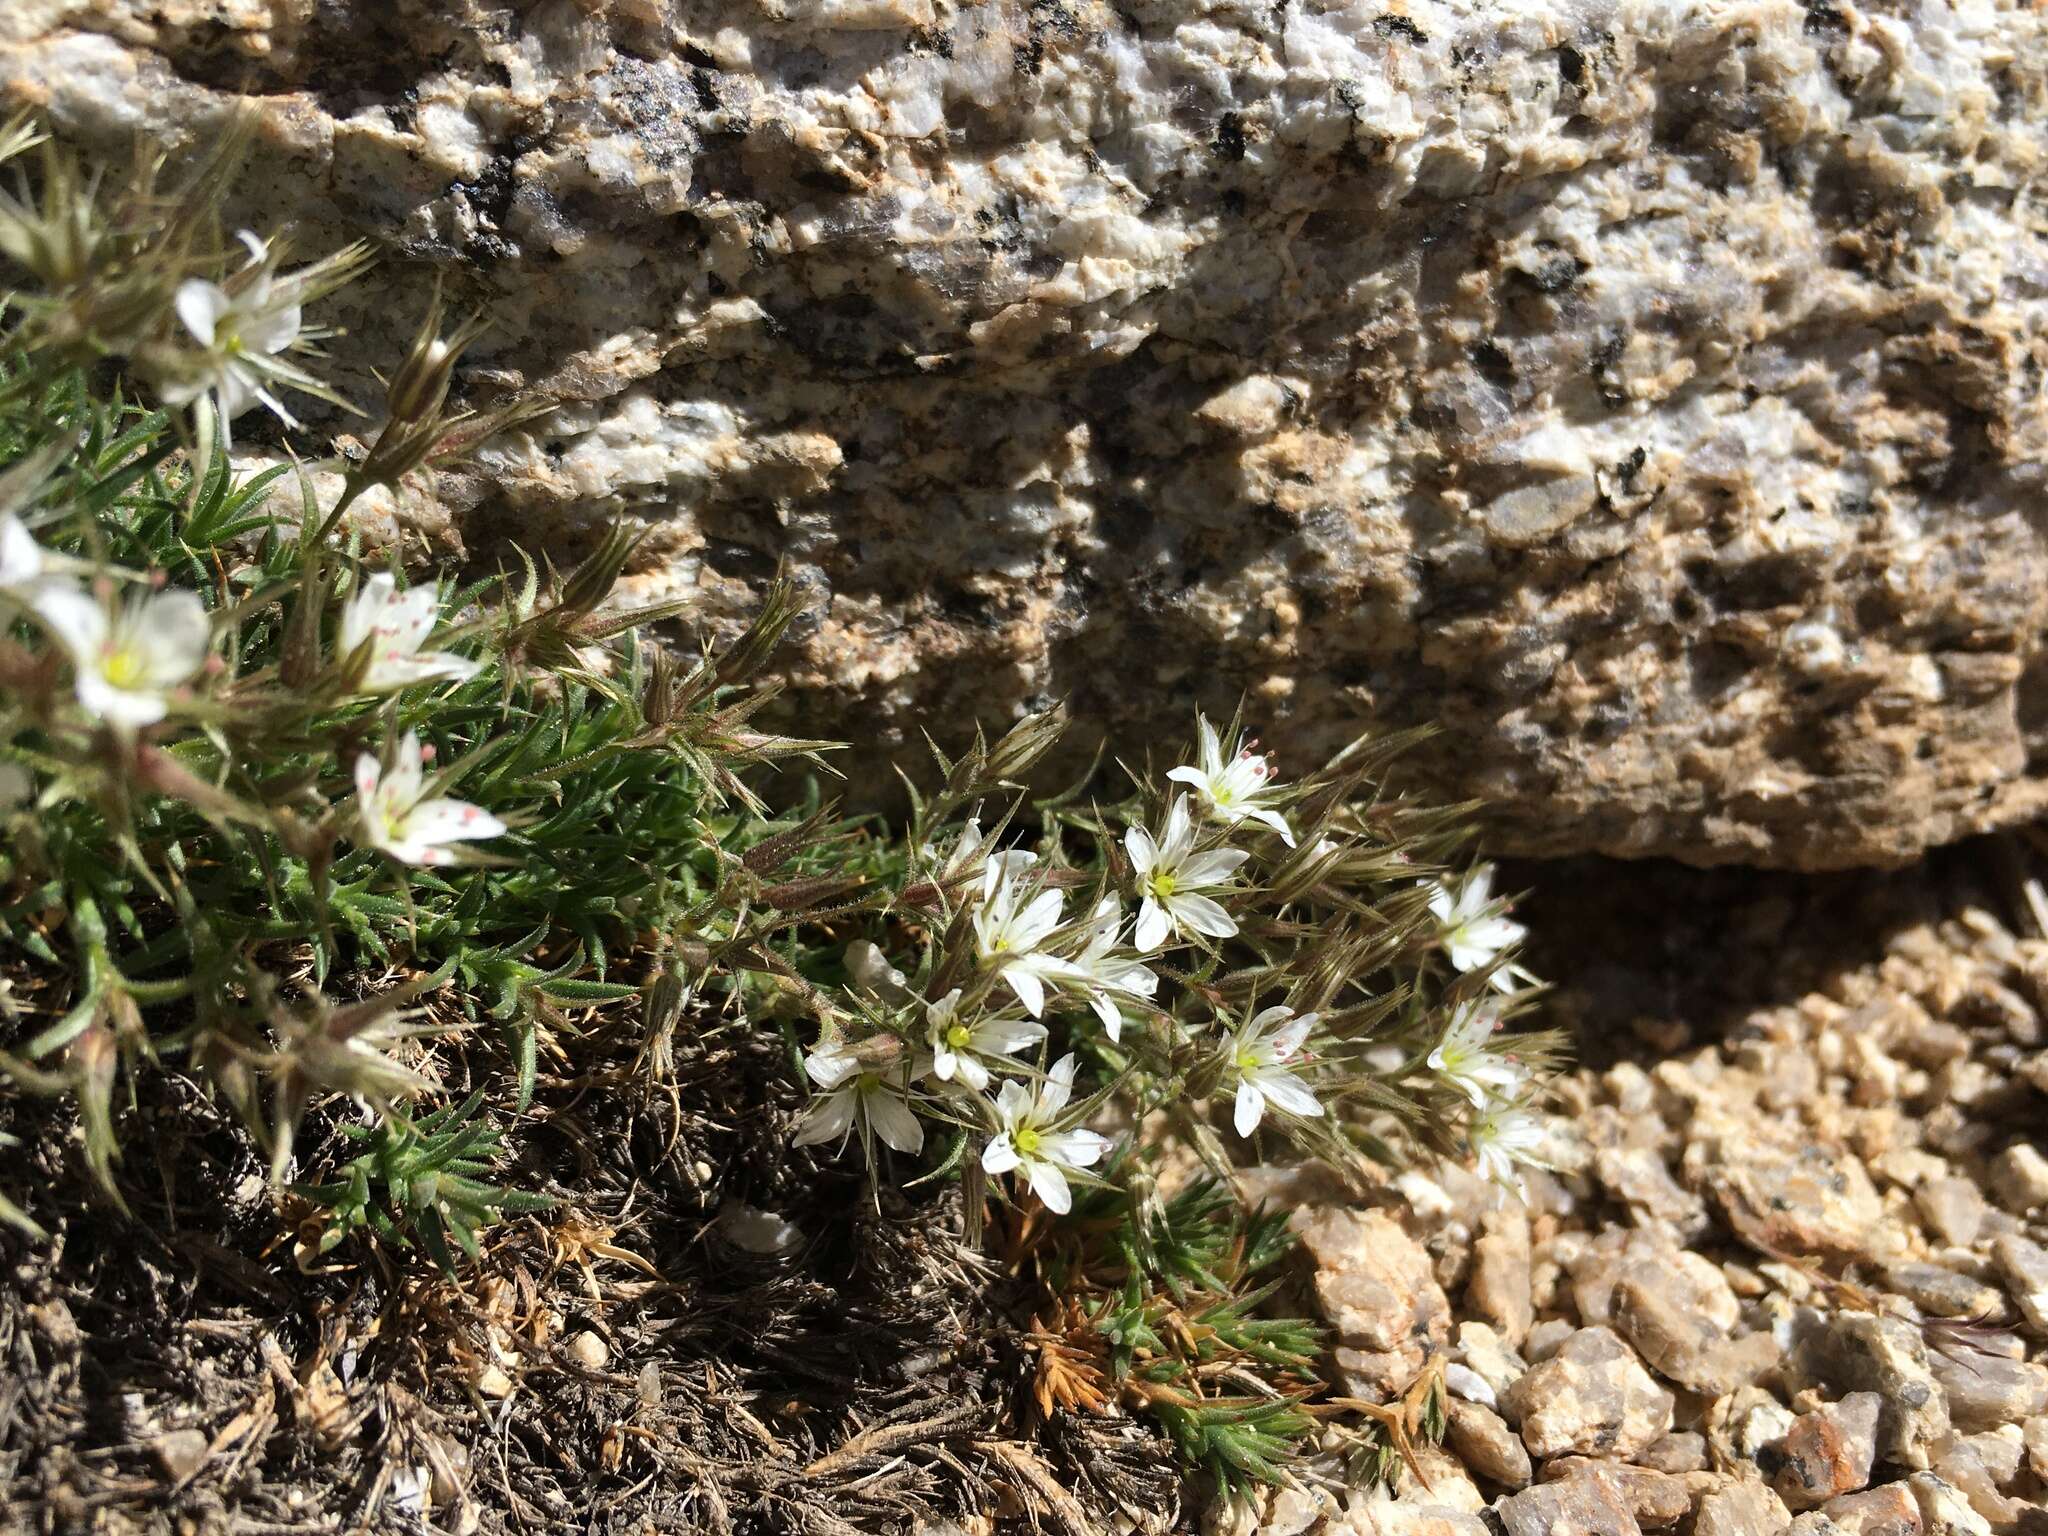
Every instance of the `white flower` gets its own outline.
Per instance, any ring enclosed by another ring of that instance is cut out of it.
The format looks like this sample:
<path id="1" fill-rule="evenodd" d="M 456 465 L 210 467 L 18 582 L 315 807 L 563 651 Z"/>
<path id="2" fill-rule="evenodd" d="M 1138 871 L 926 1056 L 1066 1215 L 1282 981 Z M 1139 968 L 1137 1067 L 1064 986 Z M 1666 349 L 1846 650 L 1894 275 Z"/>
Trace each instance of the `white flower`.
<path id="1" fill-rule="evenodd" d="M 921 850 L 924 857 L 936 863 L 935 875 L 941 879 L 950 879 L 965 874 L 984 861 L 990 855 L 992 838 L 983 835 L 978 814 L 969 818 L 951 847 L 942 854 L 936 844 L 928 844 Z M 1034 855 L 1023 853 L 1014 856 L 1027 863 L 1035 859 Z"/>
<path id="2" fill-rule="evenodd" d="M 26 597 L 48 573 L 48 559 L 43 549 L 19 518 L 10 512 L 0 513 L 0 592 Z"/>
<path id="3" fill-rule="evenodd" d="M 1045 888 L 1028 897 L 1020 881 L 1034 859 L 1028 852 L 991 855 L 985 866 L 981 903 L 973 918 L 978 953 L 1012 989 L 1034 1019 L 1042 1013 L 1045 999 L 1044 979 L 1061 975 L 1065 969 L 1064 961 L 1039 949 L 1046 937 L 1060 925 L 1064 898 L 1057 889 Z"/>
<path id="4" fill-rule="evenodd" d="M 1070 1211 L 1073 1201 L 1066 1173 L 1094 1166 L 1110 1147 L 1106 1138 L 1086 1129 L 1058 1130 L 1056 1122 L 1070 1099 L 1077 1065 L 1074 1055 L 1063 1055 L 1046 1079 L 1030 1090 L 1014 1080 L 1003 1083 L 993 1109 L 1001 1129 L 983 1151 L 982 1166 L 992 1176 L 1021 1169 L 1030 1187 L 1050 1212 L 1063 1215 Z"/>
<path id="5" fill-rule="evenodd" d="M 1471 1146 L 1481 1175 L 1508 1188 L 1521 1188 L 1520 1164 L 1535 1164 L 1534 1149 L 1542 1143 L 1545 1133 L 1541 1118 L 1533 1112 L 1517 1108 L 1498 1109 L 1478 1121 L 1470 1132 Z"/>
<path id="6" fill-rule="evenodd" d="M 848 1044 L 836 1042 L 808 1053 L 804 1063 L 806 1072 L 826 1094 L 813 1102 L 793 1140 L 795 1145 L 809 1145 L 842 1138 L 857 1125 L 861 1126 L 864 1146 L 870 1132 L 898 1152 L 914 1153 L 922 1149 L 925 1130 L 907 1102 L 907 1085 L 891 1076 L 863 1066 Z"/>
<path id="7" fill-rule="evenodd" d="M 1521 1065 L 1488 1049 L 1501 1022 L 1497 1007 L 1489 1000 L 1460 1003 L 1455 1010 L 1441 1042 L 1427 1057 L 1427 1066 L 1465 1095 L 1475 1109 L 1484 1109 L 1490 1097 L 1503 1100 L 1514 1098 L 1527 1077 Z"/>
<path id="8" fill-rule="evenodd" d="M 367 641 L 372 642 L 371 658 L 361 684 L 368 693 L 385 692 L 423 682 L 438 680 L 465 680 L 479 672 L 482 664 L 447 653 L 420 650 L 439 618 L 439 594 L 432 584 L 399 591 L 391 574 L 380 572 L 364 581 L 345 607 L 339 625 L 338 650 L 342 659 L 351 656 Z"/>
<path id="9" fill-rule="evenodd" d="M 299 283 L 279 280 L 271 267 L 268 245 L 248 230 L 237 235 L 250 253 L 250 263 L 231 288 L 204 279 L 190 278 L 180 285 L 173 301 L 180 321 L 205 354 L 199 367 L 161 386 L 166 401 L 180 405 L 211 391 L 223 423 L 230 422 L 259 400 L 289 427 L 299 425 L 267 386 L 273 377 L 292 383 L 300 370 L 274 361 L 298 340 L 302 327 Z"/>
<path id="10" fill-rule="evenodd" d="M 1169 934 L 1188 930 L 1217 939 L 1238 933 L 1238 925 L 1219 904 L 1200 892 L 1224 886 L 1232 872 L 1249 857 L 1243 850 L 1222 849 L 1195 852 L 1195 829 L 1184 797 L 1176 797 L 1171 805 L 1163 838 L 1156 843 L 1147 829 L 1131 825 L 1125 833 L 1126 848 L 1136 872 L 1138 890 L 1143 899 L 1133 941 L 1140 954 L 1150 953 L 1164 942 Z"/>
<path id="11" fill-rule="evenodd" d="M 1157 992 L 1158 975 L 1129 952 L 1119 953 L 1122 924 L 1121 907 L 1115 896 L 1105 894 L 1091 915 L 1083 949 L 1069 962 L 1059 980 L 1082 991 L 1112 1040 L 1119 1040 L 1123 1019 L 1115 996 L 1150 998 Z"/>
<path id="12" fill-rule="evenodd" d="M 1268 1104 L 1301 1117 L 1322 1116 L 1324 1108 L 1295 1074 L 1294 1062 L 1318 1016 L 1314 1012 L 1296 1017 L 1284 1004 L 1260 1011 L 1237 1030 L 1230 1043 L 1230 1061 L 1238 1081 L 1235 1099 L 1234 1127 L 1241 1137 L 1249 1137 L 1263 1119 Z"/>
<path id="13" fill-rule="evenodd" d="M 1289 848 L 1295 847 L 1295 837 L 1284 817 L 1264 801 L 1271 791 L 1271 766 L 1263 756 L 1244 746 L 1226 754 L 1217 731 L 1204 716 L 1198 714 L 1199 766 L 1179 766 L 1169 771 L 1167 779 L 1191 785 L 1206 803 L 1211 817 L 1233 826 L 1245 819 L 1257 820 L 1277 833 Z"/>
<path id="14" fill-rule="evenodd" d="M 929 1054 L 920 1058 L 913 1075 L 928 1075 L 942 1082 L 959 1081 L 977 1092 L 986 1089 L 991 1076 L 982 1059 L 1008 1057 L 1047 1038 L 1045 1026 L 1025 1020 L 984 1018 L 969 1026 L 956 1013 L 962 990 L 955 988 L 937 1002 L 926 1004 Z"/>
<path id="15" fill-rule="evenodd" d="M 74 664 L 78 702 L 90 713 L 124 730 L 155 723 L 166 716 L 170 692 L 187 682 L 203 668 L 209 651 L 209 623 L 204 605 L 194 592 L 174 590 L 136 594 L 112 611 L 82 589 L 67 583 L 46 583 L 35 590 L 32 607 L 68 650 Z"/>
<path id="16" fill-rule="evenodd" d="M 450 844 L 498 836 L 508 830 L 504 822 L 471 803 L 447 797 L 424 799 L 424 754 L 416 733 L 408 731 L 400 743 L 395 764 L 386 772 L 374 754 L 364 753 L 358 756 L 355 773 L 359 804 L 360 841 L 401 862 L 419 866 L 444 866 L 456 862 L 458 855 Z"/>
<path id="17" fill-rule="evenodd" d="M 1430 882 L 1428 904 L 1443 929 L 1442 941 L 1452 965 L 1463 973 L 1487 967 L 1504 950 L 1519 942 L 1526 934 L 1526 928 L 1499 914 L 1490 913 L 1492 868 L 1484 865 L 1473 872 L 1455 892 L 1440 882 Z M 1528 975 L 1520 967 L 1510 966 L 1494 971 L 1490 984 L 1504 992 L 1513 992 L 1516 977 Z"/>

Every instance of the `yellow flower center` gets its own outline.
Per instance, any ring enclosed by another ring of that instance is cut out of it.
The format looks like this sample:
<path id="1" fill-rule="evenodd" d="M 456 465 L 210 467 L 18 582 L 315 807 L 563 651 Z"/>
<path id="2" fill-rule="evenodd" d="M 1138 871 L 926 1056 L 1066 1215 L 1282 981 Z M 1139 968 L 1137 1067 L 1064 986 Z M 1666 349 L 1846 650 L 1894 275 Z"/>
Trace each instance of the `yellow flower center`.
<path id="1" fill-rule="evenodd" d="M 1248 1075 L 1260 1068 L 1262 1064 L 1257 1056 L 1251 1051 L 1247 1049 L 1238 1051 L 1236 1058 L 1236 1065 L 1240 1074 Z"/>
<path id="2" fill-rule="evenodd" d="M 971 1031 L 963 1025 L 956 1023 L 946 1030 L 944 1037 L 949 1048 L 956 1050 L 964 1049 L 971 1041 Z"/>
<path id="3" fill-rule="evenodd" d="M 1172 896 L 1176 890 L 1177 880 L 1172 873 L 1161 872 L 1153 875 L 1148 884 L 1149 891 L 1156 898 L 1163 900 Z"/>
<path id="4" fill-rule="evenodd" d="M 1040 1150 L 1042 1143 L 1041 1133 L 1034 1128 L 1026 1127 L 1015 1131 L 1012 1138 L 1014 1147 L 1020 1155 L 1027 1158 L 1036 1155 Z"/>
<path id="5" fill-rule="evenodd" d="M 110 686 L 125 691 L 133 691 L 146 680 L 147 669 L 144 657 L 134 648 L 120 648 L 107 651 L 102 658 L 101 673 Z"/>

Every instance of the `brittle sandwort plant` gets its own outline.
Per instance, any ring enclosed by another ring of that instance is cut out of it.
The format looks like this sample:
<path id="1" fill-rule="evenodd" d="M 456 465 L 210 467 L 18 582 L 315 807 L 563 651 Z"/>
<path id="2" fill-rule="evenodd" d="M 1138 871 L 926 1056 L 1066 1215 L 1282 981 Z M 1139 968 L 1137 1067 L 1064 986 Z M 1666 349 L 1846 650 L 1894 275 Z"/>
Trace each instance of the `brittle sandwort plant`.
<path id="1" fill-rule="evenodd" d="M 285 270 L 265 237 L 220 241 L 204 222 L 204 189 L 162 199 L 140 185 L 117 197 L 20 124 L 0 136 L 12 157 L 44 149 L 38 176 L 0 203 L 0 246 L 22 284 L 0 350 L 0 750 L 0 961 L 6 1022 L 0 1069 L 16 1087 L 76 1097 L 87 1164 L 118 1203 L 119 1106 L 135 1073 L 168 1061 L 195 1072 L 267 1142 L 277 1176 L 290 1172 L 295 1127 L 317 1097 L 351 1095 L 371 1113 L 384 1163 L 451 1130 L 406 1112 L 441 1089 L 426 1039 L 487 1024 L 502 1037 L 514 1104 L 530 1093 L 538 1039 L 572 1010 L 638 994 L 615 976 L 617 951 L 716 935 L 740 905 L 732 881 L 807 873 L 800 850 L 740 862 L 769 833 L 741 770 L 817 749 L 751 727 L 765 693 L 738 689 L 794 613 L 786 589 L 772 591 L 753 627 L 725 653 L 682 668 L 640 634 L 683 602 L 620 612 L 605 605 L 635 546 L 617 532 L 567 575 L 525 567 L 457 590 L 372 563 L 342 533 L 349 501 L 531 413 L 523 402 L 482 414 L 448 405 L 450 374 L 475 326 L 442 336 L 439 300 L 391 378 L 384 421 L 328 506 L 282 468 L 237 477 L 221 449 L 233 418 L 260 405 L 290 424 L 289 391 L 339 398 L 307 370 L 305 308 L 364 266 L 359 250 Z M 472 1244 L 474 1222 L 505 1203 L 455 1199 L 384 1211 L 354 1200 L 337 1219 Z M 6 1211 L 32 1228 L 18 1192 Z"/>
<path id="2" fill-rule="evenodd" d="M 126 1115 L 142 1074 L 175 1068 L 232 1110 L 316 1215 L 308 1258 L 366 1238 L 388 1257 L 417 1246 L 447 1271 L 488 1260 L 488 1227 L 542 1201 L 500 1184 L 499 1160 L 545 1056 L 573 1080 L 581 1018 L 638 1019 L 648 1091 L 676 1094 L 679 1047 L 697 1030 L 773 1043 L 809 1099 L 709 1106 L 868 1172 L 871 1209 L 958 1197 L 961 1242 L 993 1253 L 1020 1284 L 1015 1336 L 1039 1413 L 1139 1413 L 1223 1487 L 1287 1477 L 1297 1450 L 1332 1417 L 1313 1328 L 1270 1311 L 1288 1239 L 1283 1222 L 1243 1209 L 1236 1182 L 1248 1162 L 1311 1158 L 1354 1177 L 1418 1153 L 1468 1158 L 1505 1183 L 1538 1154 L 1549 1036 L 1505 1029 L 1538 995 L 1487 868 L 1466 865 L 1464 813 L 1385 787 L 1404 737 L 1364 738 L 1316 772 L 1289 781 L 1238 723 L 1197 718 L 1185 752 L 1128 754 L 1050 798 L 1023 788 L 1066 726 L 1057 708 L 906 776 L 911 812 L 899 828 L 837 817 L 816 790 L 833 744 L 763 730 L 756 674 L 797 612 L 794 590 L 776 583 L 744 634 L 690 662 L 646 632 L 689 613 L 689 597 L 622 611 L 614 597 L 638 540 L 622 527 L 566 574 L 526 558 L 463 586 L 363 550 L 346 516 L 357 499 L 521 427 L 546 401 L 456 405 L 458 363 L 480 326 L 447 319 L 436 292 L 359 451 L 243 473 L 228 452 L 237 419 L 263 409 L 297 452 L 294 396 L 350 405 L 322 376 L 312 309 L 369 262 L 359 247 L 293 266 L 276 235 L 218 228 L 218 160 L 167 193 L 148 172 L 111 189 L 20 122 L 0 131 L 0 160 L 33 165 L 0 200 L 0 253 L 15 288 L 0 347 L 0 1076 L 12 1091 L 72 1096 L 85 1164 L 118 1204 Z M 299 1168 L 299 1130 L 309 1116 L 353 1099 L 345 1159 Z M 34 1233 L 37 1191 L 8 1187 L 0 1216 Z M 763 804 L 763 776 L 776 770 L 785 808 Z"/>

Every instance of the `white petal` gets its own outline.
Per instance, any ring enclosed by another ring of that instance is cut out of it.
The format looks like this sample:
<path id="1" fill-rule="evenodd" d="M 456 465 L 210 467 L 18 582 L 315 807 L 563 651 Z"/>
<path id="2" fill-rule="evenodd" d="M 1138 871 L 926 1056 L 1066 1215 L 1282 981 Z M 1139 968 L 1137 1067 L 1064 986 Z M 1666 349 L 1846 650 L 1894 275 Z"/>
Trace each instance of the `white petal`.
<path id="1" fill-rule="evenodd" d="M 1193 841 L 1193 828 L 1185 797 L 1176 797 L 1170 807 L 1165 831 L 1161 844 L 1161 849 L 1168 862 L 1177 867 L 1181 857 Z"/>
<path id="2" fill-rule="evenodd" d="M 1265 1104 L 1264 1098 L 1259 1089 L 1253 1082 L 1246 1080 L 1240 1082 L 1235 1096 L 1234 1127 L 1239 1137 L 1248 1138 L 1254 1132 L 1263 1116 Z"/>
<path id="3" fill-rule="evenodd" d="M 1063 1173 L 1050 1162 L 1034 1160 L 1028 1168 L 1028 1183 L 1048 1210 L 1057 1215 L 1066 1215 L 1072 1208 L 1071 1190 Z"/>
<path id="4" fill-rule="evenodd" d="M 365 803 L 366 808 L 375 794 L 381 773 L 381 767 L 375 755 L 366 752 L 360 753 L 356 761 L 354 775 L 358 795 Z"/>
<path id="5" fill-rule="evenodd" d="M 1527 930 L 1520 924 L 1499 916 L 1479 918 L 1466 926 L 1466 935 L 1471 942 L 1489 947 L 1496 951 L 1506 948 L 1524 938 Z"/>
<path id="6" fill-rule="evenodd" d="M 1141 997 L 1152 997 L 1156 992 L 1159 982 L 1159 976 L 1148 967 L 1135 961 L 1123 962 L 1114 978 L 1104 977 L 1105 981 L 1119 990 Z"/>
<path id="7" fill-rule="evenodd" d="M 1120 1042 L 1121 1030 L 1123 1021 L 1120 1009 L 1105 994 L 1097 992 L 1090 1000 L 1090 1005 L 1113 1042 Z"/>
<path id="8" fill-rule="evenodd" d="M 215 341 L 218 322 L 232 307 L 232 301 L 222 288 L 211 282 L 195 278 L 181 283 L 175 295 L 174 306 L 180 320 L 189 332 L 202 346 L 211 347 Z"/>
<path id="9" fill-rule="evenodd" d="M 210 625 L 203 602 L 195 593 L 180 590 L 159 592 L 146 599 L 136 613 L 133 622 L 137 639 L 145 642 L 150 682 L 157 687 L 167 687 L 189 680 L 204 664 L 209 647 Z"/>
<path id="10" fill-rule="evenodd" d="M 1178 881 L 1185 886 L 1208 886 L 1221 881 L 1248 859 L 1248 852 L 1235 849 L 1220 849 L 1192 855 L 1177 870 Z"/>
<path id="11" fill-rule="evenodd" d="M 1281 1069 L 1269 1069 L 1256 1074 L 1257 1087 L 1264 1097 L 1280 1109 L 1304 1117 L 1315 1117 L 1323 1114 L 1323 1109 L 1310 1090 L 1291 1074 Z"/>
<path id="12" fill-rule="evenodd" d="M 1272 1041 L 1274 1054 L 1277 1059 L 1284 1059 L 1292 1056 L 1301 1048 L 1316 1020 L 1316 1015 L 1308 1014 L 1297 1018 L 1274 1034 Z"/>
<path id="13" fill-rule="evenodd" d="M 1484 966 L 1492 960 L 1493 952 L 1483 947 L 1467 943 L 1460 932 L 1446 938 L 1445 945 L 1446 954 L 1454 968 L 1460 971 L 1470 971 Z"/>
<path id="14" fill-rule="evenodd" d="M 1056 1112 L 1068 1102 L 1078 1069 L 1078 1058 L 1069 1051 L 1061 1057 L 1049 1071 L 1045 1087 L 1039 1097 L 1040 1104 L 1050 1111 Z"/>
<path id="15" fill-rule="evenodd" d="M 1045 1000 L 1044 987 L 1039 977 L 1028 967 L 1020 964 L 1012 964 L 1003 968 L 1000 974 L 1013 990 L 1026 1010 L 1036 1019 L 1042 1014 Z"/>
<path id="16" fill-rule="evenodd" d="M 444 652 L 430 652 L 407 655 L 373 656 L 363 680 L 364 689 L 371 692 L 384 692 L 432 681 L 466 681 L 482 670 L 482 663 Z"/>
<path id="17" fill-rule="evenodd" d="M 968 1087 L 977 1092 L 985 1090 L 990 1080 L 990 1075 L 985 1066 L 971 1056 L 961 1055 L 956 1058 L 957 1068 L 961 1081 Z"/>
<path id="18" fill-rule="evenodd" d="M 1111 1145 L 1106 1138 L 1095 1132 L 1083 1129 L 1044 1135 L 1041 1144 L 1047 1158 L 1063 1166 L 1073 1168 L 1087 1168 L 1097 1164 Z"/>
<path id="19" fill-rule="evenodd" d="M 86 592 L 71 583 L 47 583 L 36 589 L 32 602 L 33 609 L 76 661 L 96 660 L 108 633 L 108 620 L 104 607 Z"/>
<path id="20" fill-rule="evenodd" d="M 441 845 L 402 837 L 380 838 L 371 843 L 388 856 L 408 865 L 424 867 L 443 867 L 456 862 L 455 852 Z"/>
<path id="21" fill-rule="evenodd" d="M 42 575 L 46 562 L 41 547 L 17 516 L 8 513 L 0 515 L 0 589 L 24 587 Z"/>
<path id="22" fill-rule="evenodd" d="M 796 1135 L 792 1139 L 795 1145 L 810 1145 L 842 1137 L 851 1126 L 854 1114 L 856 1095 L 854 1088 L 846 1087 L 812 1103 Z"/>
<path id="23" fill-rule="evenodd" d="M 76 694 L 82 706 L 92 715 L 118 727 L 133 728 L 156 723 L 164 718 L 168 707 L 166 701 L 158 694 L 123 691 L 109 685 L 95 668 L 88 664 L 79 664 L 76 680 Z"/>
<path id="24" fill-rule="evenodd" d="M 404 833 L 407 837 L 430 843 L 443 843 L 497 837 L 507 830 L 506 824 L 495 816 L 468 802 L 451 798 L 438 798 L 417 804 L 404 818 Z"/>
<path id="25" fill-rule="evenodd" d="M 1188 766 L 1178 766 L 1168 771 L 1166 776 L 1168 780 L 1189 785 L 1208 798 L 1214 798 L 1210 788 L 1210 775 L 1194 767 Z"/>
<path id="26" fill-rule="evenodd" d="M 971 1037 L 976 1048 L 991 1054 L 1006 1055 L 1042 1041 L 1048 1035 L 1045 1026 L 1034 1022 L 996 1019 L 982 1022 L 972 1030 Z"/>
<path id="27" fill-rule="evenodd" d="M 1249 1033 L 1253 1035 L 1262 1035 L 1278 1028 L 1292 1017 L 1292 1009 L 1285 1004 L 1267 1007 L 1252 1017 L 1247 1027 Z"/>
<path id="28" fill-rule="evenodd" d="M 831 1047 L 823 1047 L 806 1053 L 803 1064 L 806 1074 L 821 1087 L 829 1089 L 838 1086 L 858 1070 L 858 1062 L 851 1052 L 836 1045 Z"/>
<path id="29" fill-rule="evenodd" d="M 1133 936 L 1134 947 L 1142 953 L 1148 953 L 1158 948 L 1171 931 L 1172 925 L 1169 915 L 1151 895 L 1144 898 Z"/>
<path id="30" fill-rule="evenodd" d="M 1287 847 L 1291 849 L 1296 846 L 1295 836 L 1284 817 L 1279 812 L 1260 808 L 1252 808 L 1245 811 L 1246 815 L 1268 826 L 1280 836 Z"/>
<path id="31" fill-rule="evenodd" d="M 1010 1171 L 1019 1166 L 1021 1160 L 1013 1144 L 1009 1133 L 1005 1131 L 990 1141 L 982 1153 L 982 1168 L 991 1175 L 999 1175 Z"/>
<path id="32" fill-rule="evenodd" d="M 1140 826 L 1132 825 L 1125 830 L 1125 847 L 1137 874 L 1142 879 L 1155 867 L 1158 857 L 1158 849 L 1148 830 Z"/>
<path id="33" fill-rule="evenodd" d="M 1033 1101 L 1030 1092 L 1016 1081 L 1006 1081 L 1000 1087 L 995 1107 L 999 1119 L 1007 1127 L 1013 1127 L 1019 1124 L 1031 1107 Z"/>
<path id="34" fill-rule="evenodd" d="M 1197 932 L 1210 937 L 1221 938 L 1235 935 L 1240 928 L 1223 908 L 1209 898 L 1196 894 L 1176 894 L 1167 901 L 1176 920 Z"/>
<path id="35" fill-rule="evenodd" d="M 270 356 L 285 350 L 298 336 L 302 327 L 301 307 L 294 303 L 275 307 L 267 306 L 250 314 L 240 331 L 240 339 L 247 348 Z"/>
<path id="36" fill-rule="evenodd" d="M 878 1088 L 864 1094 L 864 1104 L 870 1124 L 885 1143 L 898 1152 L 915 1153 L 922 1148 L 925 1135 L 923 1126 L 916 1116 L 902 1100 L 886 1089 Z"/>
<path id="37" fill-rule="evenodd" d="M 1018 949 L 1035 948 L 1044 937 L 1059 925 L 1064 901 L 1062 893 L 1055 889 L 1048 889 L 1036 896 L 1013 923 L 1013 942 Z"/>

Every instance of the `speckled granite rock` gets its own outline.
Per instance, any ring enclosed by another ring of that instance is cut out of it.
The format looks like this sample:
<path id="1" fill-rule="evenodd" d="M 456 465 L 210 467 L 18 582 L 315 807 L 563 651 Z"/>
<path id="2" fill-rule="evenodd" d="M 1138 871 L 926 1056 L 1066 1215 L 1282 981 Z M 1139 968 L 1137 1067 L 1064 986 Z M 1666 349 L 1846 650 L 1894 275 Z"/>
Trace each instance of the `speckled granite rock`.
<path id="1" fill-rule="evenodd" d="M 778 560 L 807 584 L 813 610 L 787 672 L 807 728 L 883 748 L 1061 695 L 1126 744 L 1238 699 L 1301 761 L 1374 721 L 1446 727 L 1418 764 L 1448 792 L 1493 800 L 1504 846 L 1817 866 L 1883 861 L 2048 807 L 2048 420 L 2048 230 L 2042 208 L 2048 16 L 2030 6 L 1630 0 L 1510 7 L 1249 0 L 622 0 L 489 6 L 480 0 L 16 0 L 0 10 L 0 94 L 44 104 L 67 134 L 99 143 L 211 140 L 238 104 L 252 108 L 259 150 L 251 213 L 301 216 L 306 245 L 365 232 L 391 257 L 351 305 L 337 366 L 355 380 L 417 314 L 428 269 L 497 317 L 469 386 L 542 385 L 573 404 L 412 519 L 475 548 L 509 532 L 564 554 L 619 512 L 660 526 L 641 585 L 700 590 L 711 623 L 741 614 Z"/>

